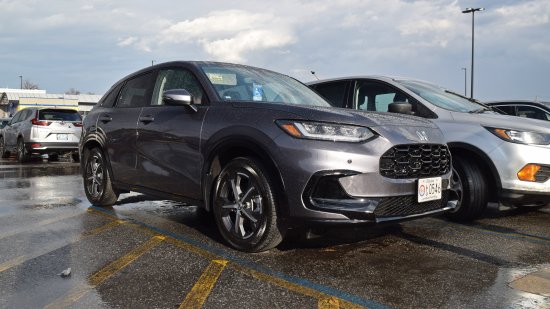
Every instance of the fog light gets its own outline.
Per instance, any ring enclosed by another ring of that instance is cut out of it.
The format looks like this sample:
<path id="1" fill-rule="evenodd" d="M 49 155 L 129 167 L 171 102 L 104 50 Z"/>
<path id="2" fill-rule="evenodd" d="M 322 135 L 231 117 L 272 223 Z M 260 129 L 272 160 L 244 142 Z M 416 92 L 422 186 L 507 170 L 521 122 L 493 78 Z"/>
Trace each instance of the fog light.
<path id="1" fill-rule="evenodd" d="M 40 148 L 41 146 L 41 144 L 37 143 L 33 144 L 31 144 L 31 148 Z"/>
<path id="2" fill-rule="evenodd" d="M 536 181 L 536 177 L 535 177 L 537 173 L 541 168 L 541 166 L 536 164 L 528 164 L 522 168 L 517 174 L 518 178 L 523 181 L 527 181 L 534 182 Z"/>

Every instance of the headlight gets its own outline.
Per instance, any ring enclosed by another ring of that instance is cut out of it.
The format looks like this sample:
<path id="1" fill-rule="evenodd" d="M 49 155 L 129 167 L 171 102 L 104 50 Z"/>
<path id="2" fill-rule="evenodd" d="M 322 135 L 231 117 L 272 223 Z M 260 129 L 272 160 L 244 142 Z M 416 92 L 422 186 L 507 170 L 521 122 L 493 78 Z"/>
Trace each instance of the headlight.
<path id="1" fill-rule="evenodd" d="M 534 132 L 513 130 L 509 129 L 495 128 L 490 128 L 485 128 L 498 137 L 506 141 L 516 143 L 524 144 L 545 145 L 550 145 L 550 134 L 540 133 Z"/>
<path id="2" fill-rule="evenodd" d="M 278 120 L 276 123 L 288 134 L 297 138 L 322 140 L 344 142 L 360 142 L 365 141 L 375 136 L 373 132 L 366 127 L 317 122 L 303 121 L 296 121 Z"/>

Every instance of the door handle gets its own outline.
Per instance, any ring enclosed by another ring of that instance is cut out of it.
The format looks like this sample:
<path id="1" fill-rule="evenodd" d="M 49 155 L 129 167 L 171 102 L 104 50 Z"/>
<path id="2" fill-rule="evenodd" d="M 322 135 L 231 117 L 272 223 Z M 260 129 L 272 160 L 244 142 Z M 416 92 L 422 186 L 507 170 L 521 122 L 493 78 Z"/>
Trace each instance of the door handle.
<path id="1" fill-rule="evenodd" d="M 106 123 L 112 121 L 112 117 L 109 115 L 104 115 L 100 116 L 99 120 L 104 123 Z"/>
<path id="2" fill-rule="evenodd" d="M 144 123 L 146 124 L 154 121 L 154 117 L 150 115 L 146 115 L 148 116 L 143 116 L 139 117 L 139 121 Z"/>

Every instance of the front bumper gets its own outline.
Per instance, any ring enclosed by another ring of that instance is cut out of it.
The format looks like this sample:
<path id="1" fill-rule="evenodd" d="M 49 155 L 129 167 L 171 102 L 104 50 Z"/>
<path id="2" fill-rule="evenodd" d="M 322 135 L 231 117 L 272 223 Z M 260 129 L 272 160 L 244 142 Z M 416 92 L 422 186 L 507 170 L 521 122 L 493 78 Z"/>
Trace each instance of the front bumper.
<path id="1" fill-rule="evenodd" d="M 500 201 L 506 204 L 517 205 L 528 205 L 541 199 L 540 197 L 546 196 L 547 201 L 550 201 L 550 179 L 539 182 L 523 181 L 518 178 L 518 173 L 526 164 L 537 164 L 545 166 L 550 166 L 550 147 L 544 146 L 527 145 L 505 142 L 488 154 L 493 161 L 500 177 L 501 189 L 499 196 Z"/>
<path id="2" fill-rule="evenodd" d="M 378 223 L 390 221 L 402 221 L 445 212 L 457 206 L 457 197 L 448 189 L 450 185 L 450 174 L 442 176 L 442 199 L 419 203 L 417 199 L 417 181 L 413 179 L 404 179 L 400 180 L 385 178 L 378 175 L 366 174 L 356 174 L 344 171 L 328 173 L 324 172 L 315 175 L 309 182 L 303 195 L 303 200 L 307 208 L 316 210 L 345 215 L 349 219 L 349 223 Z"/>
<path id="3" fill-rule="evenodd" d="M 449 190 L 451 175 L 450 170 L 442 175 L 436 175 L 442 178 L 442 199 L 436 201 L 421 203 L 416 202 L 418 177 L 395 179 L 382 176 L 380 170 L 380 161 L 383 154 L 396 145 L 413 144 L 410 140 L 390 141 L 384 138 L 377 138 L 363 144 L 337 143 L 290 139 L 283 135 L 275 140 L 279 154 L 275 157 L 282 179 L 287 199 L 284 208 L 283 216 L 291 222 L 308 225 L 322 223 L 334 225 L 347 224 L 379 223 L 389 221 L 401 221 L 445 212 L 454 208 L 457 200 Z M 333 180 L 320 186 L 319 179 L 328 179 L 332 176 Z M 327 194 L 315 194 L 316 190 Z"/>

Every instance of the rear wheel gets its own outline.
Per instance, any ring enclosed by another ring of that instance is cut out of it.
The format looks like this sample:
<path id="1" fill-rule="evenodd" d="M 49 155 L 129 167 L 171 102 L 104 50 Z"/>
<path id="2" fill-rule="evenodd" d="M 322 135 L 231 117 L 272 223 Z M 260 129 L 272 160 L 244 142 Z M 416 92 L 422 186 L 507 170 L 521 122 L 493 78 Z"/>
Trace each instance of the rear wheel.
<path id="1" fill-rule="evenodd" d="M 108 170 L 105 159 L 101 150 L 97 148 L 92 148 L 94 149 L 86 151 L 84 173 L 84 187 L 87 198 L 93 205 L 100 206 L 111 206 L 116 203 L 118 196 L 118 192 L 113 187 L 111 181 L 111 177 Z"/>
<path id="2" fill-rule="evenodd" d="M 17 157 L 19 162 L 22 163 L 28 161 L 30 157 L 30 153 L 29 155 L 27 148 L 26 150 L 25 144 L 23 138 L 19 138 L 18 140 L 17 149 L 18 153 Z"/>
<path id="3" fill-rule="evenodd" d="M 451 181 L 451 190 L 457 195 L 459 200 L 456 208 L 447 214 L 450 219 L 458 221 L 465 221 L 472 220 L 480 216 L 487 207 L 488 199 L 488 186 L 485 179 L 482 174 L 478 165 L 472 162 L 456 155 L 453 159 L 453 173 Z"/>
<path id="4" fill-rule="evenodd" d="M 4 138 L 2 137 L 0 137 L 0 156 L 3 158 L 8 158 L 10 155 L 9 151 L 7 151 L 5 144 Z"/>
<path id="5" fill-rule="evenodd" d="M 214 189 L 213 207 L 216 223 L 221 234 L 230 245 L 239 250 L 249 252 L 260 252 L 274 248 L 282 241 L 284 229 L 279 227 L 276 206 L 276 199 L 274 187 L 267 172 L 258 161 L 252 158 L 236 158 L 229 162 L 222 170 L 216 181 Z"/>

